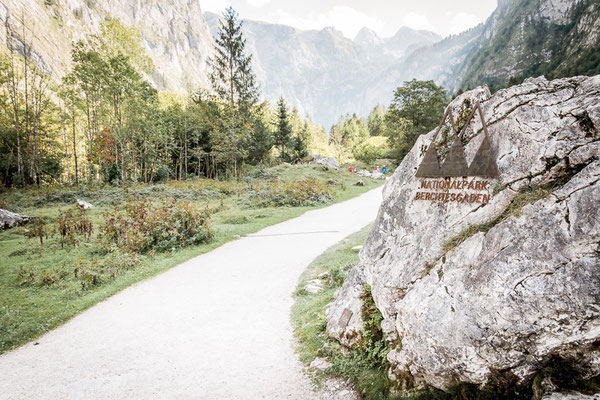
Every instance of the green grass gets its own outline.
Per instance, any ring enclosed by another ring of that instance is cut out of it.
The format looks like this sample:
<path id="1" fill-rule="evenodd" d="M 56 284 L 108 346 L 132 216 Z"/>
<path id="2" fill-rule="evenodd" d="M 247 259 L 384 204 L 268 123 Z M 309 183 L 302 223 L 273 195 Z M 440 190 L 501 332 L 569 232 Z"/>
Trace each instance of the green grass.
<path id="1" fill-rule="evenodd" d="M 79 244 L 62 249 L 57 235 L 46 239 L 42 248 L 38 239 L 28 239 L 23 234 L 26 226 L 0 232 L 0 311 L 0 354 L 29 341 L 62 324 L 80 312 L 135 283 L 158 274 L 193 257 L 207 252 L 242 235 L 255 232 L 265 227 L 299 216 L 306 211 L 349 199 L 381 185 L 383 182 L 362 178 L 366 186 L 353 186 L 359 177 L 344 170 L 326 172 L 321 166 L 288 166 L 282 165 L 249 175 L 235 182 L 200 180 L 184 182 L 169 182 L 158 185 L 137 185 L 126 188 L 100 187 L 55 188 L 26 189 L 0 193 L 0 207 L 36 217 L 45 216 L 49 226 L 53 226 L 59 211 L 73 206 L 75 197 L 81 197 L 96 206 L 88 212 L 94 224 L 94 235 L 88 240 L 78 236 Z M 104 212 L 113 210 L 115 205 L 121 206 L 126 197 L 132 194 L 153 199 L 164 196 L 190 200 L 200 206 L 214 209 L 211 226 L 216 235 L 210 243 L 164 252 L 151 253 L 139 256 L 141 262 L 134 268 L 120 269 L 116 276 L 88 289 L 83 289 L 81 283 L 74 278 L 73 271 L 83 261 L 103 260 L 105 256 L 100 252 L 96 235 Z M 328 186 L 335 194 L 333 199 L 325 204 L 319 203 L 298 207 L 255 207 L 249 189 L 267 180 L 293 181 L 312 178 Z M 23 276 L 18 276 L 21 270 L 33 270 L 38 278 L 33 284 L 23 283 Z M 54 283 L 42 284 L 39 278 L 45 273 L 62 277 Z"/>
<path id="2" fill-rule="evenodd" d="M 351 249 L 364 243 L 372 226 L 368 226 L 330 248 L 316 259 L 311 264 L 301 277 L 295 296 L 295 302 L 292 308 L 292 318 L 297 344 L 297 351 L 302 362 L 308 364 L 317 357 L 324 357 L 332 361 L 332 366 L 322 373 L 315 373 L 316 382 L 328 375 L 337 376 L 347 379 L 352 382 L 364 399 L 385 399 L 390 385 L 387 375 L 388 364 L 386 358 L 389 348 L 385 342 L 380 327 L 382 316 L 375 306 L 371 297 L 370 288 L 366 286 L 362 297 L 363 303 L 362 317 L 366 325 L 361 334 L 362 339 L 345 355 L 338 343 L 327 336 L 325 308 L 332 301 L 335 290 L 341 286 L 347 272 L 359 262 L 358 251 Z M 330 278 L 324 289 L 316 294 L 307 293 L 303 288 L 309 280 L 316 279 L 321 272 L 329 272 Z"/>
<path id="3" fill-rule="evenodd" d="M 371 224 L 357 233 L 353 234 L 331 247 L 313 261 L 307 269 L 301 276 L 295 295 L 295 302 L 292 308 L 292 319 L 295 331 L 295 335 L 298 340 L 297 349 L 300 360 L 307 365 L 315 358 L 322 355 L 322 347 L 329 341 L 326 331 L 325 308 L 333 299 L 333 295 L 336 289 L 341 286 L 348 270 L 359 262 L 359 252 L 351 248 L 363 244 L 370 230 Z M 318 274 L 329 271 L 331 284 L 325 284 L 323 290 L 315 294 L 308 293 L 302 289 L 310 280 L 317 279 Z"/>

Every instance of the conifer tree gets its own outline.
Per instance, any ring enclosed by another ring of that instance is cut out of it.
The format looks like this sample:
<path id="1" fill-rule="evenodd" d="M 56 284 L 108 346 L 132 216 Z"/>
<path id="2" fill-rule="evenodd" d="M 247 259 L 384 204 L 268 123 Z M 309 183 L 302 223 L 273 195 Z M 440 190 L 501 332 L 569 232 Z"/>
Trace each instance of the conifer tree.
<path id="1" fill-rule="evenodd" d="M 224 20 L 221 20 L 217 36 L 215 40 L 215 54 L 210 60 L 211 69 L 209 73 L 211 84 L 218 97 L 227 102 L 232 110 L 238 106 L 246 110 L 257 102 L 259 93 L 255 76 L 251 68 L 252 56 L 245 53 L 246 42 L 242 32 L 242 22 L 238 20 L 238 13 L 230 6 L 223 14 Z"/>
<path id="2" fill-rule="evenodd" d="M 289 116 L 285 99 L 282 96 L 277 103 L 277 129 L 274 135 L 274 141 L 275 145 L 279 148 L 280 152 L 280 158 L 288 161 L 288 156 L 286 152 L 287 148 L 289 147 L 292 133 L 292 128 L 289 120 Z"/>

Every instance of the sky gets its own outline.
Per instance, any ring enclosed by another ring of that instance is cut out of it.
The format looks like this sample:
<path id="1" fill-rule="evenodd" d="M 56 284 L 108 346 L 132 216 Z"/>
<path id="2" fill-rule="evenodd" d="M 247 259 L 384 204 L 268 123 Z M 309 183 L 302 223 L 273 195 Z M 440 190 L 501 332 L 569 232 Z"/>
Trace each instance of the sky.
<path id="1" fill-rule="evenodd" d="M 498 0 L 199 0 L 202 10 L 220 13 L 231 4 L 240 13 L 241 18 L 288 25 L 301 29 L 320 29 L 331 26 L 342 32 L 347 38 L 353 38 L 362 27 L 368 27 L 382 37 L 392 37 L 402 25 L 415 29 L 423 29 L 433 31 L 443 36 L 459 33 L 484 21 L 496 7 Z"/>

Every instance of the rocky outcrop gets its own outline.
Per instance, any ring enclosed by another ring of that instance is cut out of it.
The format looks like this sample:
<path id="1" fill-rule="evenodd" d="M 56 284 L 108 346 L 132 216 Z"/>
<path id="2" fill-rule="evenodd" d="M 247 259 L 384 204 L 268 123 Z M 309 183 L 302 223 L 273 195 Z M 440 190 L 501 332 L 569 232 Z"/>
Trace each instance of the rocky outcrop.
<path id="1" fill-rule="evenodd" d="M 312 157 L 312 161 L 310 161 L 310 164 L 318 164 L 334 169 L 339 169 L 339 165 L 335 160 L 333 157 L 324 157 L 318 154 L 314 154 Z"/>
<path id="2" fill-rule="evenodd" d="M 578 77 L 549 81 L 542 78 L 528 79 L 523 84 L 499 91 L 491 97 L 486 87 L 462 94 L 450 104 L 456 115 L 466 97 L 480 100 L 488 126 L 490 143 L 500 174 L 477 192 L 467 188 L 469 200 L 484 192 L 490 202 L 452 202 L 442 194 L 438 201 L 416 200 L 416 192 L 423 190 L 423 179 L 414 176 L 435 133 L 422 135 L 384 187 L 384 199 L 374 226 L 361 253 L 361 266 L 350 275 L 364 269 L 365 282 L 370 285 L 374 301 L 384 317 L 382 328 L 390 339 L 399 343 L 388 355 L 392 377 L 409 376 L 415 381 L 443 389 L 462 382 L 483 384 L 497 374 L 515 377 L 522 383 L 529 383 L 537 373 L 556 360 L 576 370 L 584 380 L 600 374 L 600 353 L 597 344 L 600 339 L 600 181 L 600 77 Z M 337 320 L 348 303 L 360 309 L 360 294 L 356 293 L 354 279 L 345 282 L 329 311 L 328 333 L 338 339 L 345 335 Z M 464 137 L 466 160 L 471 163 L 483 138 L 481 122 L 476 118 L 468 127 Z M 457 193 L 455 189 L 441 189 L 440 192 Z"/>
<path id="3" fill-rule="evenodd" d="M 55 0 L 49 1 L 27 0 L 0 0 L 0 22 L 14 32 L 17 41 L 28 43 L 32 48 L 33 56 L 38 66 L 45 72 L 59 79 L 70 67 L 71 57 L 71 42 L 83 39 L 89 34 L 98 33 L 101 21 L 110 16 L 119 18 L 123 24 L 136 27 L 141 34 L 143 43 L 157 70 L 148 77 L 158 88 L 183 93 L 189 89 L 207 85 L 208 81 L 206 76 L 207 60 L 212 51 L 212 38 L 209 32 L 198 0 L 191 0 L 167 2 L 158 2 L 150 0 L 90 0 L 86 1 L 72 0 Z M 6 43 L 6 31 L 3 27 L 0 31 L 0 42 L 3 47 Z"/>
<path id="4" fill-rule="evenodd" d="M 12 228 L 16 226 L 25 224 L 31 221 L 32 217 L 18 214 L 4 209 L 0 209 L 0 226 L 4 229 L 8 229 Z"/>

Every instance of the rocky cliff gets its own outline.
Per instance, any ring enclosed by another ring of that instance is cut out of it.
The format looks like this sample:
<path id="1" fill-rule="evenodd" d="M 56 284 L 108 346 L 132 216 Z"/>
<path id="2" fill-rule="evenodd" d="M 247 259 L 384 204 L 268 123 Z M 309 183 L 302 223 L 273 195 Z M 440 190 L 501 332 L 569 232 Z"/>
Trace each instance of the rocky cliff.
<path id="1" fill-rule="evenodd" d="M 89 0 L 85 1 L 73 0 L 0 0 L 0 21 L 15 33 L 19 41 L 29 43 L 32 47 L 32 51 L 39 67 L 59 79 L 69 68 L 71 43 L 99 30 L 100 22 L 108 16 L 117 17 L 126 25 L 136 27 L 142 35 L 143 42 L 154 62 L 156 70 L 149 78 L 160 89 L 183 92 L 190 88 L 207 85 L 206 72 L 206 61 L 212 50 L 212 39 L 208 31 L 198 0 L 185 0 L 169 2 L 162 2 L 154 0 Z M 6 29 L 0 29 L 0 43 L 6 44 Z"/>
<path id="2" fill-rule="evenodd" d="M 486 22 L 477 49 L 466 60 L 461 87 L 465 88 L 485 84 L 493 88 L 504 87 L 511 82 L 520 82 L 527 77 L 543 75 L 550 79 L 581 74 L 592 75 L 600 73 L 600 3 L 596 0 L 508 0 L 500 3 L 498 7 Z"/>
<path id="3" fill-rule="evenodd" d="M 371 233 L 361 252 L 361 264 L 349 276 L 328 311 L 328 333 L 350 347 L 361 335 L 360 313 L 362 285 L 370 285 L 375 303 L 384 316 L 382 326 L 392 348 L 388 356 L 392 377 L 410 383 L 425 384 L 444 389 L 463 382 L 483 384 L 499 376 L 529 384 L 549 365 L 560 365 L 584 380 L 600 375 L 600 214 L 600 76 L 577 77 L 548 81 L 543 78 L 530 78 L 520 85 L 501 90 L 492 96 L 486 86 L 467 92 L 455 99 L 449 106 L 456 116 L 467 98 L 481 103 L 488 126 L 491 151 L 499 171 L 499 177 L 439 178 L 416 178 L 415 174 L 435 133 L 422 135 L 385 186 L 383 202 Z M 481 121 L 477 117 L 468 124 L 462 139 L 467 162 L 471 163 L 484 137 Z M 444 147 L 436 138 L 436 149 Z M 452 133 L 443 140 L 452 142 Z M 467 181 L 467 186 L 451 185 Z"/>

